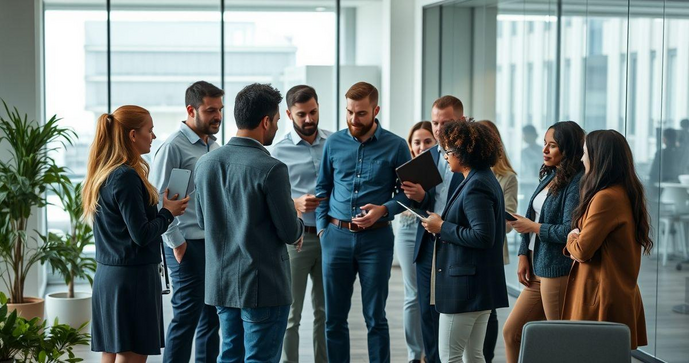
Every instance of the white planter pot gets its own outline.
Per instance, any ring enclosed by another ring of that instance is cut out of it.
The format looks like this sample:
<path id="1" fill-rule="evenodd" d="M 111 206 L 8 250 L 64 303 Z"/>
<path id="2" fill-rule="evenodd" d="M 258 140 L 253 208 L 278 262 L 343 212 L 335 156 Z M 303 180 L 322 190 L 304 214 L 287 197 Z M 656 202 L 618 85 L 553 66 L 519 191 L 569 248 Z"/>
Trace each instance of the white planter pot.
<path id="1" fill-rule="evenodd" d="M 90 332 L 91 310 L 91 292 L 75 292 L 75 298 L 67 298 L 68 292 L 49 293 L 46 298 L 46 317 L 48 325 L 52 325 L 57 317 L 60 324 L 67 324 L 75 328 L 77 328 L 86 322 L 90 322 L 81 332 Z"/>

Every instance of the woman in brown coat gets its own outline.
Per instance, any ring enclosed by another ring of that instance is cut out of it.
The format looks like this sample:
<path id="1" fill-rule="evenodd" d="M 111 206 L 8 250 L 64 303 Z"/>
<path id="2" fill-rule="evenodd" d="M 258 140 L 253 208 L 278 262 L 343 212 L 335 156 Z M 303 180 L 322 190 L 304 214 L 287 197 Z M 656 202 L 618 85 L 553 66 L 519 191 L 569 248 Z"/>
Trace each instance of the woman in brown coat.
<path id="1" fill-rule="evenodd" d="M 581 196 L 580 203 L 573 215 L 574 230 L 570 232 L 564 253 L 574 259 L 565 296 L 562 320 L 587 320 L 616 322 L 625 324 L 630 328 L 632 350 L 647 343 L 644 309 L 637 281 L 640 269 L 642 253 L 649 254 L 653 244 L 649 236 L 649 222 L 643 189 L 634 169 L 632 153 L 624 137 L 615 130 L 593 131 L 587 135 L 582 160 L 585 166 L 585 174 L 580 183 Z"/>

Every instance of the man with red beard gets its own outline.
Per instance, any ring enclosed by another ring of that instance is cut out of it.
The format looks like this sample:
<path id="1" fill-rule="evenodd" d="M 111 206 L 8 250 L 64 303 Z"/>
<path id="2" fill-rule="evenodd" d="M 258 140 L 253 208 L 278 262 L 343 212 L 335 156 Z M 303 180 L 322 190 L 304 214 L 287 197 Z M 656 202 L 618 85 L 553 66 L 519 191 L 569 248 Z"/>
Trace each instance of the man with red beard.
<path id="1" fill-rule="evenodd" d="M 405 140 L 382 128 L 376 117 L 379 112 L 377 88 L 368 83 L 360 82 L 353 85 L 346 94 L 347 128 L 331 135 L 325 143 L 316 190 L 316 197 L 324 198 L 316 210 L 316 223 L 322 246 L 323 270 L 323 282 L 326 300 L 326 341 L 328 361 L 333 363 L 350 361 L 349 333 L 347 320 L 350 308 L 354 282 L 358 273 L 361 286 L 363 313 L 368 331 L 369 362 L 390 362 L 390 341 L 388 324 L 385 311 L 393 252 L 394 237 L 390 223 L 396 214 L 404 209 L 396 201 L 408 204 L 410 200 L 400 191 L 395 169 L 411 159 L 410 153 Z"/>

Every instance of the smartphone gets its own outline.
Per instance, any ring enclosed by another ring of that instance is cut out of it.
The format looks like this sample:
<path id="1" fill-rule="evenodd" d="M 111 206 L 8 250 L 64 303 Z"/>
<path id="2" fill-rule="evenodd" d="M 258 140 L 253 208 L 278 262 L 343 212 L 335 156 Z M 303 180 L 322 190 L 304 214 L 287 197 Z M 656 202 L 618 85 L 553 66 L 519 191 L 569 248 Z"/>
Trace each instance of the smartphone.
<path id="1" fill-rule="evenodd" d="M 171 172 L 167 188 L 168 190 L 168 198 L 171 199 L 176 195 L 178 195 L 178 200 L 183 199 L 187 196 L 187 192 L 190 180 L 191 172 L 190 170 L 184 169 L 174 168 Z"/>
<path id="2" fill-rule="evenodd" d="M 510 221 L 517 221 L 517 218 L 516 218 L 511 214 L 506 211 L 505 210 L 504 215 L 505 220 Z"/>

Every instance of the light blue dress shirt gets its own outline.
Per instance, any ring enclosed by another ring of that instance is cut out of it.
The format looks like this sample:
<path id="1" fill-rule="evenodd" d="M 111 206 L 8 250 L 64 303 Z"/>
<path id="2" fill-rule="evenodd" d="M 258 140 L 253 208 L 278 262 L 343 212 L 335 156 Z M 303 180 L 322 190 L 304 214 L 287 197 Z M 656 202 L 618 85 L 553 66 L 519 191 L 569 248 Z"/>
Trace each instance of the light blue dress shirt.
<path id="1" fill-rule="evenodd" d="M 295 199 L 300 197 L 305 194 L 311 194 L 315 195 L 316 184 L 325 142 L 325 141 L 333 132 L 319 129 L 313 144 L 310 144 L 306 141 L 302 139 L 293 128 L 290 133 L 286 134 L 284 138 L 274 145 L 271 151 L 272 156 L 286 164 L 288 169 L 291 187 L 291 196 Z M 302 218 L 306 226 L 312 227 L 316 227 L 316 221 L 315 212 L 311 212 L 302 214 Z"/>
<path id="2" fill-rule="evenodd" d="M 162 206 L 162 194 L 168 185 L 170 174 L 173 168 L 186 169 L 192 172 L 187 192 L 190 197 L 189 205 L 194 206 L 195 202 L 194 169 L 199 158 L 207 153 L 220 147 L 216 142 L 216 138 L 210 135 L 207 145 L 185 122 L 181 122 L 179 130 L 172 134 L 161 146 L 156 152 L 149 176 L 149 180 L 159 191 Z M 197 222 L 196 208 L 187 208 L 183 215 L 176 217 L 174 222 L 169 227 L 162 237 L 164 242 L 171 248 L 178 247 L 188 240 L 204 239 L 204 230 L 200 228 Z"/>
<path id="3" fill-rule="evenodd" d="M 441 215 L 445 208 L 448 196 L 449 189 L 452 179 L 453 173 L 451 170 L 447 161 L 444 157 L 445 151 L 438 145 L 439 156 L 437 165 L 438 169 L 443 181 L 436 188 L 435 200 L 434 209 L 434 213 Z"/>

